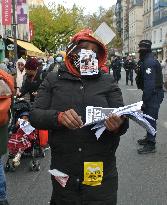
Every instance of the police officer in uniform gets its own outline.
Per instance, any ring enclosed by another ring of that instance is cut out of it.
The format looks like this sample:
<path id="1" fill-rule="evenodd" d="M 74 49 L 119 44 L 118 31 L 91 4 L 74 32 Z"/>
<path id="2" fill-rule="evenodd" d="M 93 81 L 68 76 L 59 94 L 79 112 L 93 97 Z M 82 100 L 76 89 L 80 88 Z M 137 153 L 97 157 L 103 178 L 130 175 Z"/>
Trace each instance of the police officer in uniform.
<path id="1" fill-rule="evenodd" d="M 113 72 L 113 76 L 116 82 L 118 83 L 118 82 L 121 78 L 121 68 L 122 66 L 120 58 L 117 56 L 115 56 L 115 57 L 111 63 L 110 67 L 112 68 Z"/>
<path id="2" fill-rule="evenodd" d="M 126 72 L 126 85 L 128 85 L 128 80 L 132 81 L 131 82 L 132 87 L 133 85 L 133 71 L 135 68 L 135 63 L 133 59 L 132 60 L 132 56 L 128 56 L 124 63 L 124 68 Z"/>
<path id="3" fill-rule="evenodd" d="M 139 59 L 138 65 L 139 65 L 137 73 L 136 82 L 137 86 L 143 91 L 142 99 L 143 101 L 142 112 L 148 115 L 155 119 L 155 121 L 151 120 L 149 120 L 150 124 L 156 129 L 156 121 L 158 119 L 158 115 L 159 109 L 164 97 L 163 86 L 162 71 L 160 63 L 155 59 L 151 49 L 152 42 L 148 40 L 143 40 L 139 42 Z M 156 152 L 156 135 L 154 136 L 147 132 L 147 134 L 144 139 L 140 139 L 138 140 L 138 144 L 143 146 L 142 148 L 138 149 L 138 153 L 140 154 L 144 154 Z"/>

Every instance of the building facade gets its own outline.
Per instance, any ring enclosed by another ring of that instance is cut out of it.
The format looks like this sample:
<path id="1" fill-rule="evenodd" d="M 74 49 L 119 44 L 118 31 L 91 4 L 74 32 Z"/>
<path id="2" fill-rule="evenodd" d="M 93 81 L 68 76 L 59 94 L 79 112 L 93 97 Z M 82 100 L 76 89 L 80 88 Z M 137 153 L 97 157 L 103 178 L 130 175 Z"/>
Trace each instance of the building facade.
<path id="1" fill-rule="evenodd" d="M 143 36 L 144 39 L 149 40 L 151 41 L 152 39 L 152 34 L 153 18 L 153 0 L 143 0 L 143 21 L 144 25 Z"/>
<path id="2" fill-rule="evenodd" d="M 17 20 L 18 14 L 18 9 L 16 4 L 16 12 L 17 30 L 17 38 L 21 40 L 28 41 L 30 41 L 30 37 L 29 20 L 29 10 L 31 7 L 44 6 L 44 1 L 42 0 L 24 0 L 24 2 L 22 8 L 26 11 L 27 17 L 27 23 L 18 23 L 18 18 Z M 12 25 L 2 25 L 2 15 L 0 15 L 0 36 L 1 34 L 4 38 L 8 37 L 12 37 L 13 35 L 13 30 Z M 0 0 L 0 14 L 2 14 L 2 7 L 1 3 L 2 1 Z M 12 12 L 11 15 L 13 15 Z M 13 9 L 12 10 L 13 12 Z"/>
<path id="3" fill-rule="evenodd" d="M 123 41 L 123 55 L 132 54 L 137 56 L 138 50 L 138 44 L 141 39 L 146 39 L 152 41 L 152 48 L 153 52 L 157 55 L 158 59 L 161 60 L 167 59 L 167 0 L 117 0 L 116 9 L 115 11 L 116 15 L 116 20 L 117 30 L 121 36 Z"/>
<path id="4" fill-rule="evenodd" d="M 167 59 L 167 1 L 165 0 L 153 0 L 153 18 L 152 35 L 152 48 L 155 53 L 160 61 L 164 59 Z"/>
<path id="5" fill-rule="evenodd" d="M 138 50 L 138 45 L 139 41 L 143 38 L 143 0 L 117 0 L 116 8 L 115 13 L 117 21 L 117 30 L 122 38 L 123 42 L 123 45 L 122 56 L 131 54 L 136 55 L 136 54 Z"/>
<path id="6" fill-rule="evenodd" d="M 137 56 L 138 54 L 138 45 L 139 41 L 143 39 L 143 1 L 141 0 L 132 0 L 130 1 L 129 10 L 129 54 L 132 55 Z"/>
<path id="7" fill-rule="evenodd" d="M 123 29 L 122 14 L 122 6 L 121 2 L 123 2 L 121 0 L 117 0 L 117 2 L 115 8 L 116 23 L 116 28 L 119 35 L 122 36 L 123 34 Z"/>
<path id="8" fill-rule="evenodd" d="M 25 0 L 21 5 L 21 3 L 17 5 L 16 3 L 16 7 L 16 24 L 17 30 L 16 28 L 17 35 L 16 33 L 17 38 L 25 41 L 29 41 L 30 40 L 29 31 L 29 11 L 28 0 Z M 12 20 L 11 24 L 7 25 L 2 25 L 2 15 L 0 15 L 0 35 L 1 35 L 4 37 L 2 38 L 13 37 L 13 24 L 12 26 L 13 20 Z M 0 0 L 0 14 L 2 14 L 2 1 Z M 24 20 L 26 17 L 26 22 L 21 23 L 20 21 L 19 23 L 19 18 Z M 11 13 L 12 19 L 13 17 L 13 10 L 12 8 Z"/>
<path id="9" fill-rule="evenodd" d="M 123 18 L 123 36 L 122 34 L 123 38 L 123 55 L 128 55 L 129 53 L 129 10 L 130 0 L 123 0 L 122 2 Z"/>
<path id="10" fill-rule="evenodd" d="M 16 5 L 15 10 L 16 10 L 15 14 L 16 18 L 16 22 L 17 23 L 13 24 L 13 9 L 9 3 L 8 1 L 4 1 L 2 6 L 2 0 L 0 0 L 0 52 L 0 61 L 4 60 L 5 56 L 11 60 L 13 61 L 15 60 L 14 51 L 10 45 L 13 45 L 14 30 L 14 26 L 16 26 L 17 49 L 17 57 L 20 58 L 21 56 L 25 58 L 29 55 L 30 56 L 44 56 L 43 52 L 36 47 L 32 44 L 30 42 L 31 38 L 32 29 L 30 29 L 31 25 L 29 19 L 29 11 L 30 7 L 42 6 L 44 5 L 43 1 L 39 1 L 23 0 L 25 1 L 20 0 L 20 1 L 16 0 Z M 10 20 L 6 23 L 4 23 L 4 19 L 7 19 L 2 10 L 2 8 L 4 8 L 4 4 L 6 9 L 7 8 L 11 7 L 8 10 L 8 16 Z"/>

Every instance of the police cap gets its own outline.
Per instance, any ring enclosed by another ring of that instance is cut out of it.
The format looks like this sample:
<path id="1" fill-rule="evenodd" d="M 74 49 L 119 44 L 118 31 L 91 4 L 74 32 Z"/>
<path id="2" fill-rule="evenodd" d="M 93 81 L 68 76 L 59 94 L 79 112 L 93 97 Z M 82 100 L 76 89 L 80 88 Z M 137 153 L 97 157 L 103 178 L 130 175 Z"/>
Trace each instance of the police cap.
<path id="1" fill-rule="evenodd" d="M 139 48 L 144 49 L 151 49 L 152 42 L 149 40 L 141 40 L 139 43 Z"/>

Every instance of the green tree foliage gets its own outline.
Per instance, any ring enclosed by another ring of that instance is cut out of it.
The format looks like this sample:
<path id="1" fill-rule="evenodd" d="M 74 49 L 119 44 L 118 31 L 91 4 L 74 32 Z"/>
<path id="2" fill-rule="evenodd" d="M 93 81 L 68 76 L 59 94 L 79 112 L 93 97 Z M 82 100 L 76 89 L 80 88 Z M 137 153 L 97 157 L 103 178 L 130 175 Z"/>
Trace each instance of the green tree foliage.
<path id="1" fill-rule="evenodd" d="M 57 5 L 53 3 L 50 7 L 42 7 L 32 8 L 30 11 L 30 18 L 35 28 L 35 36 L 32 42 L 43 51 L 46 49 L 50 51 L 54 51 L 58 49 L 65 48 L 69 41 L 71 36 L 72 36 L 77 32 L 83 28 L 91 28 L 94 32 L 101 23 L 105 21 L 114 31 L 113 24 L 113 8 L 105 9 L 100 6 L 98 12 L 94 13 L 91 15 L 83 15 L 83 9 L 74 5 L 70 10 L 61 5 Z M 108 46 L 108 48 L 121 48 L 122 44 L 120 37 L 117 35 Z"/>
<path id="2" fill-rule="evenodd" d="M 35 29 L 35 38 L 33 39 L 33 43 L 44 51 L 46 49 L 50 51 L 52 50 L 53 51 L 61 47 L 62 48 L 66 46 L 69 41 L 71 36 L 82 28 L 83 28 L 83 21 L 82 23 L 83 15 L 83 11 L 75 5 L 74 5 L 72 9 L 68 9 L 61 5 L 56 6 L 52 5 L 52 8 L 42 7 L 32 8 L 30 12 L 30 19 L 34 25 Z"/>
<path id="3" fill-rule="evenodd" d="M 56 34 L 55 36 L 56 46 L 59 47 L 67 45 L 67 44 L 72 36 L 77 32 L 83 28 L 83 21 L 82 23 L 83 15 L 83 11 L 75 5 L 74 5 L 72 9 L 66 9 L 64 6 L 60 5 L 59 4 L 57 8 L 56 6 L 53 10 L 54 17 L 55 23 Z"/>
<path id="4" fill-rule="evenodd" d="M 111 8 L 107 9 L 107 10 L 102 7 L 99 7 L 99 11 L 95 13 L 94 13 L 91 15 L 86 16 L 85 19 L 86 17 L 87 26 L 93 30 L 94 32 L 98 26 L 103 22 L 106 22 L 112 29 L 116 34 L 116 36 L 112 41 L 112 42 L 108 44 L 108 49 L 110 50 L 112 48 L 121 48 L 122 46 L 122 42 L 121 38 L 117 33 L 114 27 L 113 26 L 113 15 L 114 17 L 113 9 Z"/>
<path id="5" fill-rule="evenodd" d="M 33 23 L 35 31 L 35 36 L 33 40 L 33 43 L 42 50 L 45 51 L 45 47 L 47 49 L 52 49 L 54 41 L 55 27 L 54 17 L 51 11 L 46 7 L 38 7 L 36 8 L 32 8 L 30 11 L 30 20 Z"/>

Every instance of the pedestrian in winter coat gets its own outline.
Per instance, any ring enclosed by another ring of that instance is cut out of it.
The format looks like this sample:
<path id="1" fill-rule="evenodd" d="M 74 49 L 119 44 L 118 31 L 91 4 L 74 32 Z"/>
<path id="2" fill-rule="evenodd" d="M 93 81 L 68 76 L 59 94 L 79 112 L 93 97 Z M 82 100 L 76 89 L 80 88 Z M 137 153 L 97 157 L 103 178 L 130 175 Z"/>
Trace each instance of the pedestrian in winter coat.
<path id="1" fill-rule="evenodd" d="M 34 58 L 29 58 L 26 62 L 25 66 L 26 72 L 26 76 L 25 74 L 24 79 L 19 95 L 18 93 L 18 97 L 21 97 L 28 93 L 29 93 L 30 97 L 30 102 L 34 102 L 34 99 L 37 93 L 37 91 L 40 85 L 43 80 L 43 78 L 42 71 L 38 70 L 38 60 Z"/>
<path id="2" fill-rule="evenodd" d="M 51 148 L 51 171 L 56 172 L 56 176 L 52 173 L 52 182 L 53 190 L 50 204 L 55 205 L 59 204 L 64 205 L 84 205 L 88 204 L 95 205 L 117 205 L 117 200 L 118 178 L 115 153 L 120 141 L 120 136 L 124 134 L 128 127 L 128 120 L 124 118 L 112 114 L 105 122 L 106 129 L 97 141 L 95 131 L 91 130 L 91 125 L 83 127 L 82 126 L 86 120 L 86 106 L 93 106 L 109 108 L 124 106 L 121 92 L 111 75 L 105 73 L 100 71 L 100 67 L 105 65 L 107 54 L 106 47 L 92 35 L 93 33 L 91 30 L 87 29 L 78 33 L 72 38 L 71 43 L 67 50 L 67 55 L 65 61 L 65 65 L 58 70 L 58 74 L 54 72 L 49 73 L 41 85 L 30 115 L 30 121 L 33 126 L 38 129 L 45 129 L 49 130 L 49 144 Z M 94 61 L 97 66 L 85 66 L 83 70 L 84 64 L 80 65 L 80 58 L 83 52 L 90 54 L 97 57 Z"/>
<path id="3" fill-rule="evenodd" d="M 8 118 L 9 112 L 8 114 L 9 111 L 12 99 L 12 95 L 14 92 L 14 81 L 12 77 L 8 74 L 0 69 L 0 205 L 8 205 L 7 199 L 6 188 L 6 181 L 1 158 L 7 151 L 8 132 L 8 124 L 9 116 Z"/>

